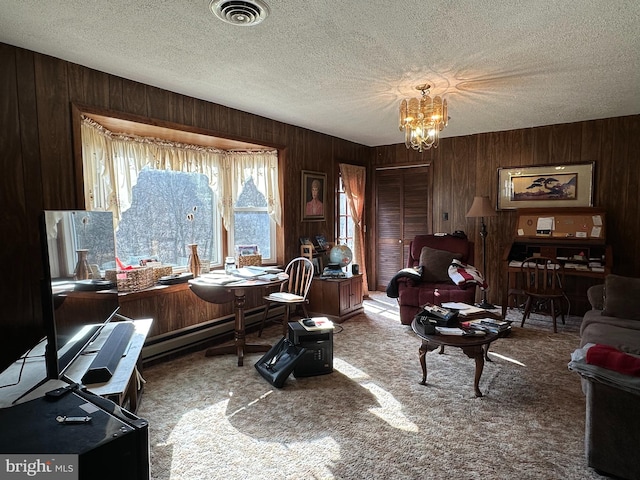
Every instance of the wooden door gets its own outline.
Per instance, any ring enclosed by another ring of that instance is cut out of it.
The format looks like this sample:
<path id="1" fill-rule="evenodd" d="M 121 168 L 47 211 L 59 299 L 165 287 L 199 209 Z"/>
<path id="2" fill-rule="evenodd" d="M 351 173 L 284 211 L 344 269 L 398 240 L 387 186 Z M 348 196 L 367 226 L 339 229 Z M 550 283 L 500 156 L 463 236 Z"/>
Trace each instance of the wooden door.
<path id="1" fill-rule="evenodd" d="M 376 172 L 375 188 L 376 196 L 376 289 L 384 291 L 392 277 L 401 269 L 405 267 L 409 244 L 415 235 L 431 233 L 432 228 L 431 215 L 431 182 L 429 174 L 429 167 L 425 166 L 380 170 Z"/>

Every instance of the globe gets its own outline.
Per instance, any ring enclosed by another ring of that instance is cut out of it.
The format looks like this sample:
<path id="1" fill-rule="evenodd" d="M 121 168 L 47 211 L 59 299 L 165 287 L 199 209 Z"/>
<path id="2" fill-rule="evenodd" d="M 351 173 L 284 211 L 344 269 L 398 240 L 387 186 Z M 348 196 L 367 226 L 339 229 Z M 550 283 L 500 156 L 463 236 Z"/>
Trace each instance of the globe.
<path id="1" fill-rule="evenodd" d="M 329 255 L 329 259 L 330 263 L 336 264 L 340 266 L 341 268 L 346 266 L 352 261 L 353 257 L 352 252 L 348 246 L 344 245 L 338 245 L 333 247 L 330 251 Z"/>

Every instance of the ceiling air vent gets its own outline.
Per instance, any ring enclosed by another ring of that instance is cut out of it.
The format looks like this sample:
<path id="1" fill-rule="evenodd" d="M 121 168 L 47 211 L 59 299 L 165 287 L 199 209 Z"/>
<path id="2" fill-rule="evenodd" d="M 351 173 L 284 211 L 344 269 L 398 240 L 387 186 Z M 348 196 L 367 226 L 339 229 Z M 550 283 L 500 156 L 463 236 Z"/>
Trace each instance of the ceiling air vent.
<path id="1" fill-rule="evenodd" d="M 211 0 L 209 3 L 209 7 L 214 14 L 220 19 L 227 23 L 240 26 L 251 26 L 256 25 L 263 21 L 269 14 L 269 8 L 262 0 Z"/>

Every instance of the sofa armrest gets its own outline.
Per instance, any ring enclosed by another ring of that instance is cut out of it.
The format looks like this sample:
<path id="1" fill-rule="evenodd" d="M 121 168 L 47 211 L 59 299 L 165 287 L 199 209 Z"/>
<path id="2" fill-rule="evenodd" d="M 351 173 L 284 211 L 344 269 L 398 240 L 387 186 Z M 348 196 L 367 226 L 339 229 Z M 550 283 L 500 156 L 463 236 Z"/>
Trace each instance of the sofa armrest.
<path id="1" fill-rule="evenodd" d="M 589 301 L 591 305 L 594 310 L 604 310 L 604 284 L 598 284 L 590 287 L 587 291 L 587 296 Z"/>

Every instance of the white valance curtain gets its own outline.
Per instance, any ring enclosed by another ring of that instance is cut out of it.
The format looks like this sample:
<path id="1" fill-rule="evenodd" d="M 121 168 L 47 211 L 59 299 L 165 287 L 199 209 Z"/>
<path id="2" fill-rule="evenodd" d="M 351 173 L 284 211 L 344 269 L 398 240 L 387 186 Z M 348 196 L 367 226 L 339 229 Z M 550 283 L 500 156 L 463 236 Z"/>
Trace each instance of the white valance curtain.
<path id="1" fill-rule="evenodd" d="M 263 152 L 249 151 L 228 151 L 221 163 L 221 169 L 222 173 L 219 190 L 219 206 L 226 229 L 230 229 L 227 222 L 233 215 L 233 207 L 247 179 L 251 177 L 256 187 L 265 197 L 267 201 L 267 211 L 271 218 L 279 225 L 281 224 L 281 208 L 279 198 L 278 181 L 277 154 L 272 153 L 267 155 Z"/>
<path id="2" fill-rule="evenodd" d="M 131 206 L 132 190 L 142 169 L 148 168 L 201 173 L 208 177 L 210 186 L 218 198 L 218 205 L 225 227 L 229 229 L 229 220 L 233 214 L 233 206 L 247 177 L 251 175 L 256 186 L 268 201 L 268 213 L 277 224 L 281 225 L 281 210 L 277 174 L 277 151 L 229 151 L 133 135 L 114 134 L 89 118 L 83 117 L 81 129 L 85 195 L 85 209 L 111 211 L 114 219 L 114 227 L 118 225 L 123 212 Z"/>

